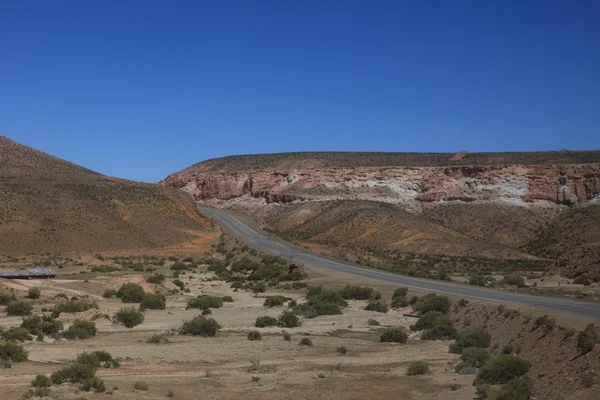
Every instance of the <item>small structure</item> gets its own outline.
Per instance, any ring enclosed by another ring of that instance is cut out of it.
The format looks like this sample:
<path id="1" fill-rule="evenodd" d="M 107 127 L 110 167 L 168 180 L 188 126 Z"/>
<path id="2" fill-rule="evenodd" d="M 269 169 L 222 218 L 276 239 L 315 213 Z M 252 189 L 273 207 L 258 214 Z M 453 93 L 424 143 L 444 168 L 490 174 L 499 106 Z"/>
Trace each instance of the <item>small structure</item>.
<path id="1" fill-rule="evenodd" d="M 48 279 L 57 277 L 55 271 L 51 268 L 31 268 L 33 269 L 21 270 L 0 271 L 0 278 L 11 279 Z"/>

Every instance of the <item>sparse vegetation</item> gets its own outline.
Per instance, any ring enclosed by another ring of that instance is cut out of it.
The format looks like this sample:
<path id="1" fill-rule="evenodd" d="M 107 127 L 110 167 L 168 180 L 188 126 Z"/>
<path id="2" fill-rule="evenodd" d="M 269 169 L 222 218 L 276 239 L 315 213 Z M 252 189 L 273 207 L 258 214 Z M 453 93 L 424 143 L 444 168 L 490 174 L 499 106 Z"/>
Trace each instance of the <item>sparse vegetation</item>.
<path id="1" fill-rule="evenodd" d="M 408 334 L 404 330 L 400 328 L 386 328 L 382 333 L 380 337 L 380 342 L 406 343 L 408 338 Z"/>
<path id="2" fill-rule="evenodd" d="M 268 316 L 257 317 L 254 326 L 259 327 L 277 326 L 279 323 L 278 319 Z"/>
<path id="3" fill-rule="evenodd" d="M 311 339 L 304 337 L 306 338 L 302 338 L 299 343 L 300 346 L 309 346 L 309 347 L 313 346 Z"/>
<path id="4" fill-rule="evenodd" d="M 465 348 L 474 347 L 486 348 L 490 347 L 491 343 L 491 335 L 487 332 L 482 330 L 476 329 L 467 329 L 458 333 L 455 343 L 450 344 L 449 350 L 452 353 L 460 354 Z"/>
<path id="5" fill-rule="evenodd" d="M 292 328 L 301 326 L 301 323 L 298 317 L 294 314 L 288 311 L 285 311 L 279 316 L 278 321 L 278 325 L 281 327 Z"/>
<path id="6" fill-rule="evenodd" d="M 97 331 L 96 327 L 94 322 L 85 320 L 76 320 L 63 334 L 64 337 L 68 339 L 86 339 L 96 335 Z"/>
<path id="7" fill-rule="evenodd" d="M 428 374 L 429 372 L 429 364 L 423 361 L 415 361 L 411 363 L 410 363 L 405 374 L 409 376 L 420 375 Z"/>
<path id="8" fill-rule="evenodd" d="M 76 313 L 99 308 L 97 302 L 84 299 L 83 300 L 73 299 L 69 300 L 62 301 L 54 306 L 52 310 L 52 315 L 57 318 L 62 312 L 69 313 Z"/>
<path id="9" fill-rule="evenodd" d="M 347 353 L 347 349 L 346 346 L 342 345 L 341 345 L 337 347 L 336 352 L 340 354 L 345 355 Z"/>
<path id="10" fill-rule="evenodd" d="M 253 331 L 248 332 L 247 336 L 248 340 L 253 341 L 262 340 L 262 336 L 260 332 L 255 330 Z"/>
<path id="11" fill-rule="evenodd" d="M 577 346 L 580 351 L 584 354 L 589 352 L 593 350 L 596 344 L 600 343 L 600 330 L 593 324 L 588 324 L 584 330 L 579 333 L 577 338 L 578 342 Z"/>
<path id="12" fill-rule="evenodd" d="M 144 322 L 144 313 L 141 311 L 133 307 L 124 307 L 117 312 L 113 318 L 115 322 L 123 324 L 126 328 L 131 328 Z"/>
<path id="13" fill-rule="evenodd" d="M 39 299 L 41 295 L 41 291 L 40 288 L 36 287 L 31 287 L 33 288 L 29 288 L 28 291 L 27 297 L 30 299 Z"/>
<path id="14" fill-rule="evenodd" d="M 147 383 L 144 381 L 136 381 L 134 384 L 134 390 L 145 391 L 147 391 L 149 387 Z"/>
<path id="15" fill-rule="evenodd" d="M 32 305 L 29 303 L 24 301 L 20 301 L 12 301 L 6 306 L 5 311 L 7 315 L 16 316 L 26 316 L 31 314 L 33 309 Z"/>
<path id="16" fill-rule="evenodd" d="M 284 296 L 278 295 L 273 295 L 275 296 L 270 296 L 266 297 L 264 302 L 263 305 L 267 307 L 282 306 L 287 300 Z"/>
<path id="17" fill-rule="evenodd" d="M 212 337 L 216 335 L 218 331 L 221 327 L 216 320 L 202 316 L 197 316 L 190 320 L 184 321 L 183 326 L 179 329 L 179 333 L 184 334 L 207 337 Z"/>
<path id="18" fill-rule="evenodd" d="M 164 310 L 166 307 L 166 299 L 164 295 L 160 293 L 156 293 L 154 294 L 149 294 L 145 295 L 140 305 L 140 309 L 143 310 L 149 309 L 154 310 Z"/>
<path id="19" fill-rule="evenodd" d="M 365 310 L 370 311 L 374 311 L 382 313 L 387 313 L 389 309 L 389 308 L 388 304 L 380 300 L 376 300 L 378 301 L 372 301 L 367 304 L 365 308 Z"/>
<path id="20" fill-rule="evenodd" d="M 117 297 L 120 298 L 123 303 L 141 303 L 145 297 L 145 293 L 144 289 L 140 285 L 133 283 L 125 283 L 118 289 L 117 293 Z"/>
<path id="21" fill-rule="evenodd" d="M 187 309 L 195 309 L 216 308 L 221 308 L 223 305 L 223 300 L 219 297 L 215 296 L 201 295 L 196 298 L 189 300 L 187 304 Z"/>

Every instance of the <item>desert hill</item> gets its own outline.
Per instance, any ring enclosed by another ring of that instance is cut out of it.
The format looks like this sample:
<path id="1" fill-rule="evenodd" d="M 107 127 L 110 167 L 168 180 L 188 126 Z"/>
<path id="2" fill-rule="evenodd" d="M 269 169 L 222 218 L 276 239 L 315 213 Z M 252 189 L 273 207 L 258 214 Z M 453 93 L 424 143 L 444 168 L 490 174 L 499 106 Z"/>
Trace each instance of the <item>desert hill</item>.
<path id="1" fill-rule="evenodd" d="M 191 198 L 184 193 L 158 185 L 141 183 L 105 176 L 15 142 L 0 135 L 0 254 L 13 256 L 31 254 L 58 253 L 150 248 L 182 242 L 211 230 L 210 223 L 196 212 Z"/>
<path id="2" fill-rule="evenodd" d="M 196 199 L 214 207 L 231 208 L 257 217 L 269 228 L 290 239 L 333 247 L 380 254 L 401 253 L 456 257 L 475 257 L 502 260 L 536 260 L 568 276 L 600 275 L 600 270 L 592 255 L 598 253 L 600 232 L 594 223 L 600 209 L 600 151 L 558 151 L 521 153 L 290 153 L 226 157 L 202 162 L 167 177 L 161 184 L 190 193 Z"/>

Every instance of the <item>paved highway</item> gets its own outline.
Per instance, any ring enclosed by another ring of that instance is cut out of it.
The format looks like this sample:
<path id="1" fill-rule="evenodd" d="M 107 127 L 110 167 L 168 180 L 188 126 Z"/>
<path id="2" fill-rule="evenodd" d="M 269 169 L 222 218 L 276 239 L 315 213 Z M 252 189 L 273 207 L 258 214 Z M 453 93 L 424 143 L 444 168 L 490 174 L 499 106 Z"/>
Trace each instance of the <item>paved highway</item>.
<path id="1" fill-rule="evenodd" d="M 511 303 L 542 308 L 593 319 L 600 320 L 600 303 L 585 302 L 575 300 L 528 295 L 498 291 L 472 286 L 467 286 L 445 282 L 408 277 L 356 266 L 317 255 L 306 250 L 285 242 L 274 240 L 267 235 L 253 229 L 232 214 L 222 210 L 200 207 L 199 210 L 214 217 L 234 235 L 252 244 L 256 248 L 307 264 L 358 277 L 441 293 L 463 297 L 473 298 L 503 303 Z"/>

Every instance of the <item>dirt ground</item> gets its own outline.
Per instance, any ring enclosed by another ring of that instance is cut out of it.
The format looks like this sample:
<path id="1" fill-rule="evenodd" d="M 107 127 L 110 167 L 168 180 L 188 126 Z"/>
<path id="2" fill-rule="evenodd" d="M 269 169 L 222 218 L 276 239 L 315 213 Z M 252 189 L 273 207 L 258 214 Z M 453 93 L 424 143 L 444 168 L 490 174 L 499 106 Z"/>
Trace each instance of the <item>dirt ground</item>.
<path id="1" fill-rule="evenodd" d="M 167 296 L 167 310 L 148 310 L 145 314 L 145 322 L 131 329 L 115 324 L 102 314 L 112 315 L 123 305 L 118 298 L 106 299 L 100 295 L 105 289 L 117 287 L 124 282 L 141 282 L 141 275 L 120 272 L 101 275 L 88 273 L 72 275 L 78 270 L 62 269 L 57 279 L 38 281 L 2 281 L 3 288 L 22 296 L 30 286 L 41 287 L 42 297 L 35 302 L 34 312 L 41 313 L 41 308 L 52 306 L 58 293 L 81 297 L 86 295 L 98 302 L 99 309 L 76 314 L 61 314 L 60 318 L 67 326 L 77 318 L 94 319 L 98 330 L 96 337 L 85 340 L 56 341 L 47 338 L 42 342 L 28 342 L 29 361 L 14 364 L 12 368 L 0 370 L 0 399 L 18 399 L 29 387 L 31 380 L 39 373 L 49 374 L 75 359 L 83 351 L 106 350 L 121 361 L 119 369 L 100 369 L 97 374 L 105 381 L 108 390 L 113 390 L 112 399 L 163 399 L 171 393 L 177 399 L 219 399 L 236 397 L 270 399 L 304 398 L 319 399 L 343 398 L 350 399 L 470 399 L 474 397 L 473 376 L 455 374 L 454 368 L 459 356 L 447 353 L 448 341 L 423 342 L 411 336 L 407 344 L 379 343 L 379 331 L 388 326 L 408 326 L 414 322 L 413 318 L 401 316 L 404 310 L 391 310 L 386 314 L 363 310 L 365 301 L 351 301 L 342 315 L 304 319 L 301 327 L 286 330 L 293 338 L 286 342 L 279 327 L 257 328 L 253 326 L 256 317 L 266 315 L 276 317 L 282 312 L 282 307 L 267 308 L 262 304 L 266 295 L 279 294 L 298 300 L 304 299 L 304 291 L 272 290 L 258 295 L 245 291 L 234 292 L 226 282 L 209 280 L 213 273 L 201 271 L 181 277 L 192 292 Z M 212 310 L 212 315 L 223 327 L 215 338 L 185 336 L 176 334 L 168 336 L 169 343 L 149 344 L 145 341 L 154 334 L 175 331 L 184 321 L 200 314 L 199 310 L 186 310 L 186 301 L 202 293 L 233 297 L 234 303 L 225 303 L 223 308 Z M 103 398 L 107 394 L 79 393 L 77 385 L 65 384 L 51 388 L 54 399 Z M 335 276 L 326 271 L 310 269 L 310 284 L 344 285 L 353 281 L 344 275 Z M 424 376 L 405 376 L 407 365 L 416 359 L 430 362 L 431 373 Z M 21 317 L 9 317 L 1 312 L 0 326 L 20 326 Z M 255 329 L 261 332 L 263 338 L 260 342 L 247 340 L 247 331 Z M 135 391 L 132 386 L 137 381 L 148 382 L 148 391 Z M 299 340 L 308 336 L 313 343 L 312 347 L 299 346 Z M 382 286 L 384 297 L 388 302 L 392 287 Z M 347 346 L 347 355 L 338 354 L 336 350 L 339 345 Z M 366 321 L 375 318 L 382 326 L 369 326 Z M 146 283 L 145 291 L 153 291 L 156 287 Z"/>

